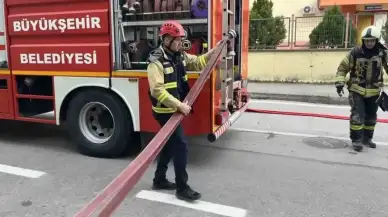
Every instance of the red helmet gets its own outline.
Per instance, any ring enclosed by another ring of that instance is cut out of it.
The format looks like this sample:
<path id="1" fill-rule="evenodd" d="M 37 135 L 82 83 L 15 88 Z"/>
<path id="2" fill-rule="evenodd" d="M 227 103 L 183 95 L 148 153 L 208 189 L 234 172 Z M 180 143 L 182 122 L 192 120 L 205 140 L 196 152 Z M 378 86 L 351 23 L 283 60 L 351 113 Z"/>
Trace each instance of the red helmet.
<path id="1" fill-rule="evenodd" d="M 167 21 L 163 24 L 162 25 L 160 29 L 159 36 L 164 36 L 162 35 L 168 34 L 172 36 L 173 37 L 185 37 L 185 31 L 183 27 L 179 22 L 171 20 Z"/>

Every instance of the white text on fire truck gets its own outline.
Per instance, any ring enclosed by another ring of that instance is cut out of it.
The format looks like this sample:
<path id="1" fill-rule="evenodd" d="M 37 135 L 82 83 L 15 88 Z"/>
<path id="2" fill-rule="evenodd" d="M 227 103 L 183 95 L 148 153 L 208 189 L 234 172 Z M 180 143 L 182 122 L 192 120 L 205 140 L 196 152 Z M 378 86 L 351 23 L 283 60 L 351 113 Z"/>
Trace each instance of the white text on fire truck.
<path id="1" fill-rule="evenodd" d="M 92 29 L 101 28 L 100 21 L 101 21 L 99 17 L 91 17 L 87 14 L 86 17 L 76 18 L 51 19 L 42 18 L 37 20 L 29 20 L 24 18 L 22 21 L 13 21 L 13 26 L 14 32 L 18 32 L 22 31 L 26 32 L 31 31 L 38 31 L 36 30 L 45 31 L 59 31 L 62 33 L 67 30 L 84 29 Z"/>
<path id="2" fill-rule="evenodd" d="M 20 63 L 23 64 L 97 64 L 97 54 L 95 50 L 91 53 L 66 53 L 63 51 L 60 53 L 47 53 L 43 54 L 31 53 L 26 54 L 24 53 L 20 54 Z"/>

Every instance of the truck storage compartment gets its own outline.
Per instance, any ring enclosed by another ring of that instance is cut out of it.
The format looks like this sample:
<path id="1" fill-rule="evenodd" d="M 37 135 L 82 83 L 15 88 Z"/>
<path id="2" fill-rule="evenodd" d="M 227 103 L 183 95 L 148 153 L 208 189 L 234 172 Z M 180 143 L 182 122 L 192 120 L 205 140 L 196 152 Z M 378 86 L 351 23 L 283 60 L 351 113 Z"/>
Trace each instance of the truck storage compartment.
<path id="1" fill-rule="evenodd" d="M 208 49 L 208 41 L 211 39 L 208 33 L 209 23 L 208 15 L 209 4 L 210 0 L 144 0 L 140 1 L 134 0 L 121 0 L 115 2 L 114 7 L 120 11 L 115 17 L 115 23 L 117 28 L 115 30 L 115 45 L 116 68 L 127 70 L 146 70 L 147 64 L 146 62 L 150 52 L 161 44 L 158 35 L 159 28 L 164 21 L 172 19 L 180 22 L 184 27 L 187 33 L 186 38 L 183 44 L 186 52 L 197 55 L 206 53 Z"/>

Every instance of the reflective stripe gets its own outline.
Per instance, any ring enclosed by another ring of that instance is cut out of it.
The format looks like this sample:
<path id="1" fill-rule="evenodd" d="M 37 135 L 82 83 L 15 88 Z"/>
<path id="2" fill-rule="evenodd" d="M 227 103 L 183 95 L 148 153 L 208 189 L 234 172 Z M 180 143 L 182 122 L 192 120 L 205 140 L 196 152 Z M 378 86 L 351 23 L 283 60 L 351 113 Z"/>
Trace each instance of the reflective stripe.
<path id="1" fill-rule="evenodd" d="M 375 128 L 375 126 L 358 125 L 352 125 L 351 123 L 350 128 L 350 129 L 355 130 L 363 130 L 361 129 L 370 130 L 374 130 Z"/>
<path id="2" fill-rule="evenodd" d="M 172 67 L 165 67 L 164 70 L 165 75 L 166 74 L 170 74 L 174 72 L 174 68 Z"/>
<path id="3" fill-rule="evenodd" d="M 166 113 L 164 114 L 169 113 L 173 113 L 177 111 L 176 109 L 170 108 L 161 108 L 152 106 L 154 107 L 152 107 L 153 111 L 155 111 L 157 113 Z"/>
<path id="4" fill-rule="evenodd" d="M 335 81 L 341 82 L 345 82 L 346 80 L 345 76 L 336 76 L 335 79 Z"/>
<path id="5" fill-rule="evenodd" d="M 366 89 L 366 96 L 372 96 L 379 95 L 381 91 L 380 89 Z"/>
<path id="6" fill-rule="evenodd" d="M 172 67 L 171 63 L 167 61 L 165 62 L 163 62 L 163 66 L 168 67 Z"/>
<path id="7" fill-rule="evenodd" d="M 170 83 L 165 83 L 164 85 L 165 89 L 168 89 L 177 88 L 177 82 L 168 82 Z"/>
<path id="8" fill-rule="evenodd" d="M 350 88 L 350 90 L 352 90 L 359 93 L 359 94 L 363 95 L 365 91 L 364 88 L 363 88 L 356 84 L 352 84 Z"/>
<path id="9" fill-rule="evenodd" d="M 184 77 L 183 75 L 183 80 L 186 81 L 188 80 L 188 76 L 186 74 Z"/>
<path id="10" fill-rule="evenodd" d="M 206 60 L 204 55 L 203 55 L 199 57 L 198 60 L 201 68 L 204 68 L 206 65 Z"/>
<path id="11" fill-rule="evenodd" d="M 360 86 L 356 84 L 352 84 L 350 88 L 349 89 L 353 91 L 358 93 L 363 96 L 368 97 L 379 95 L 381 90 L 379 89 L 381 88 L 377 88 L 369 89 L 361 87 Z"/>
<path id="12" fill-rule="evenodd" d="M 169 93 L 165 90 L 164 90 L 160 95 L 157 100 L 160 102 L 162 102 L 167 98 Z"/>
<path id="13" fill-rule="evenodd" d="M 182 61 L 183 66 L 186 66 L 187 65 L 185 60 Z"/>
<path id="14" fill-rule="evenodd" d="M 363 125 L 354 125 L 350 124 L 350 129 L 355 130 L 362 130 L 363 129 Z"/>
<path id="15" fill-rule="evenodd" d="M 156 107 L 160 107 L 161 106 L 163 101 L 167 99 L 170 93 L 166 90 L 164 90 L 159 96 L 157 99 L 157 103 Z M 177 82 L 171 82 L 169 83 L 165 83 L 164 85 L 165 89 L 170 89 L 177 88 Z"/>
<path id="16" fill-rule="evenodd" d="M 365 125 L 362 127 L 366 130 L 374 130 L 375 128 L 375 126 L 365 126 Z"/>

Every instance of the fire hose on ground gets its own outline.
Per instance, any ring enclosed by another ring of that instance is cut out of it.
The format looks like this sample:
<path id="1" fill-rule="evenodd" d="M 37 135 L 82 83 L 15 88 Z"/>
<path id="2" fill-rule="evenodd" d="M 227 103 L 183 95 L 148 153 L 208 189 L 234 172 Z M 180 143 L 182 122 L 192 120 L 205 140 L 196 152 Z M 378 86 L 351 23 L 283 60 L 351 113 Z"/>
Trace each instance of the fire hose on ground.
<path id="1" fill-rule="evenodd" d="M 335 115 L 325 114 L 316 113 L 302 112 L 281 111 L 273 110 L 256 109 L 252 108 L 249 108 L 245 111 L 248 112 L 254 113 L 269 114 L 283 115 L 292 116 L 298 116 L 313 117 L 330 119 L 347 120 L 351 119 L 350 118 L 346 116 Z M 377 122 L 380 123 L 388 123 L 388 119 L 377 119 Z"/>
<path id="2" fill-rule="evenodd" d="M 98 209 L 99 211 L 97 217 L 110 217 L 113 213 L 122 202 L 130 191 L 142 176 L 150 165 L 155 159 L 179 123 L 183 120 L 184 116 L 180 113 L 175 113 L 150 142 L 142 152 L 101 192 L 91 201 L 77 213 L 74 217 L 89 217 L 95 214 Z M 236 36 L 234 31 L 228 35 L 228 39 L 223 41 L 214 52 L 205 68 L 203 69 L 199 78 L 198 78 L 185 99 L 188 105 L 192 106 L 195 100 L 198 96 L 211 72 L 216 65 L 219 58 L 221 57 L 222 51 L 228 45 L 230 40 Z"/>

